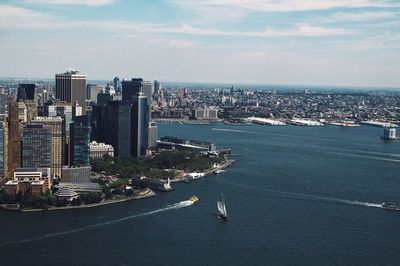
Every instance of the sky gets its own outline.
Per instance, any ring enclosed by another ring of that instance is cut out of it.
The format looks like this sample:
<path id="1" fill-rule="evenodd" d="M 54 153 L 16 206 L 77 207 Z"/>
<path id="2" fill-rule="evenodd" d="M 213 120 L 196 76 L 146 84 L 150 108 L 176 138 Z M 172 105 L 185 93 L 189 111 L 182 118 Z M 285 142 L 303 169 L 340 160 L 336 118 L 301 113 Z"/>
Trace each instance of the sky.
<path id="1" fill-rule="evenodd" d="M 115 76 L 122 78 L 142 77 L 146 80 L 231 83 L 345 86 L 400 87 L 400 0 L 173 0 L 0 0 L 0 77 L 53 78 L 55 73 L 62 73 L 68 68 L 76 69 L 85 74 L 89 80 L 98 79 L 110 80 Z"/>

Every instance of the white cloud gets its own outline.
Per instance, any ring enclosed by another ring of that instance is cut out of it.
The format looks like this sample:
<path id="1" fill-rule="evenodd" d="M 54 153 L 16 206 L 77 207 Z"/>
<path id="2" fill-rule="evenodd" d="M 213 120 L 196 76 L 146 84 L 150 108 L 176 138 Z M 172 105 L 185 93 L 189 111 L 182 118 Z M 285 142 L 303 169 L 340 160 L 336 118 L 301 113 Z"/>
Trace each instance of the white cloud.
<path id="1" fill-rule="evenodd" d="M 25 3 L 45 4 L 56 5 L 78 5 L 97 6 L 101 6 L 110 4 L 116 1 L 114 0 L 25 0 Z"/>
<path id="2" fill-rule="evenodd" d="M 54 20 L 52 23 L 52 17 L 44 13 L 39 12 L 23 8 L 16 7 L 9 5 L 0 5 L 0 29 L 50 29 L 60 27 Z"/>
<path id="3" fill-rule="evenodd" d="M 352 34 L 352 32 L 346 29 L 340 28 L 328 28 L 316 26 L 306 24 L 302 24 L 290 29 L 278 30 L 270 28 L 267 28 L 263 31 L 225 31 L 216 29 L 208 28 L 210 29 L 193 27 L 188 25 L 183 25 L 179 28 L 173 29 L 167 29 L 167 31 L 171 31 L 172 33 L 176 33 L 196 35 L 216 36 L 247 37 L 286 37 L 290 36 L 297 37 L 295 36 L 312 37 L 324 36 L 341 35 L 345 35 Z"/>
<path id="4" fill-rule="evenodd" d="M 287 12 L 298 11 L 321 10 L 336 8 L 384 7 L 400 7 L 400 4 L 395 2 L 385 0 L 381 1 L 365 0 L 303 0 L 297 0 L 171 0 L 173 3 L 184 6 L 198 7 L 211 6 L 220 6 L 241 8 L 253 11 L 266 12 Z"/>
<path id="5" fill-rule="evenodd" d="M 321 36 L 344 35 L 353 34 L 349 30 L 341 28 L 331 28 L 316 26 L 305 24 L 297 25 L 293 28 L 280 30 L 268 28 L 262 31 L 228 31 L 212 28 L 195 27 L 188 25 L 175 26 L 166 24 L 147 23 L 124 21 L 69 21 L 62 18 L 31 10 L 7 5 L 0 5 L 0 28 L 7 29 L 48 29 L 46 30 L 65 28 L 84 28 L 106 30 L 115 33 L 130 35 L 139 33 L 144 34 L 154 33 L 161 34 L 175 34 L 190 35 L 207 36 L 252 37 L 278 37 L 293 36 L 316 37 Z"/>
<path id="6" fill-rule="evenodd" d="M 349 13 L 340 12 L 338 13 L 334 13 L 331 18 L 331 21 L 365 21 L 382 19 L 395 18 L 399 15 L 399 13 L 391 12 L 379 11 L 381 12 L 375 11 L 377 12 L 369 12 Z"/>

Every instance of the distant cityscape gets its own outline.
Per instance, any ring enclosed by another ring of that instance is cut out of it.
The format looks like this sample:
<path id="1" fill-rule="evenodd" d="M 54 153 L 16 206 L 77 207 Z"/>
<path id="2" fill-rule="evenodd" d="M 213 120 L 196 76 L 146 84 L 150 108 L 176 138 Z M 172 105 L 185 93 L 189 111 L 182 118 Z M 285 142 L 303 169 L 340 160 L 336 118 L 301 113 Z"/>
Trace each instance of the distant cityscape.
<path id="1" fill-rule="evenodd" d="M 289 124 L 311 126 L 321 126 L 325 124 L 347 127 L 359 126 L 361 124 L 385 127 L 383 139 L 397 139 L 395 128 L 400 121 L 400 94 L 396 92 L 376 92 L 354 91 L 350 93 L 309 89 L 290 91 L 276 89 L 246 88 L 232 87 L 206 89 L 197 87 L 164 87 L 160 81 L 147 81 L 142 78 L 121 79 L 117 77 L 106 83 L 87 83 L 87 76 L 75 70 L 69 69 L 65 73 L 55 74 L 55 81 L 37 81 L 33 82 L 9 79 L 0 81 L 0 114 L 2 121 L 0 129 L 0 161 L 1 173 L 0 184 L 5 193 L 13 195 L 23 194 L 40 195 L 49 192 L 55 185 L 59 188 L 55 196 L 69 200 L 77 195 L 76 191 L 101 192 L 101 188 L 95 183 L 90 183 L 91 169 L 91 159 L 100 159 L 106 156 L 119 158 L 151 156 L 159 148 L 172 147 L 176 150 L 176 143 L 158 139 L 156 122 L 174 122 L 192 124 L 206 124 L 222 121 L 231 125 L 247 123 L 254 123 L 268 125 L 284 125 Z"/>

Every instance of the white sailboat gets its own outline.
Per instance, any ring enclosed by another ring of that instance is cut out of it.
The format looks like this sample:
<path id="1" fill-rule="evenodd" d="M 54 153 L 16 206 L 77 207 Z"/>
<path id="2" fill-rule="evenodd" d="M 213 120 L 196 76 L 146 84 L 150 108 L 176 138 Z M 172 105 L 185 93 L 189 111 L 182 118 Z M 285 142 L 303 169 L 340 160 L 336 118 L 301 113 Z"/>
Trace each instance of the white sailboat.
<path id="1" fill-rule="evenodd" d="M 221 201 L 217 201 L 218 214 L 217 216 L 218 218 L 226 220 L 227 218 L 227 214 L 225 202 L 223 195 L 221 195 L 222 197 Z"/>

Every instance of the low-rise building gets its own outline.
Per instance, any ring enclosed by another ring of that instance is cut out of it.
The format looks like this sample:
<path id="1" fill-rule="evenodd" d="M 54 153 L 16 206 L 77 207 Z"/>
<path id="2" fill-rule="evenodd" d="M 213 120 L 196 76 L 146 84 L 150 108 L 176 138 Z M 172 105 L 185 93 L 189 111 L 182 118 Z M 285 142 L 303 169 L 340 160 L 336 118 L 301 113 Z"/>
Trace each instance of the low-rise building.
<path id="1" fill-rule="evenodd" d="M 39 168 L 35 169 L 27 168 L 17 168 L 15 172 L 14 171 L 14 176 L 12 180 L 7 181 L 4 187 L 5 192 L 11 194 L 17 194 L 21 192 L 22 194 L 31 193 L 31 195 L 36 196 L 47 192 L 51 187 L 50 168 Z"/>
<path id="2" fill-rule="evenodd" d="M 89 147 L 90 149 L 90 158 L 94 158 L 92 159 L 99 158 L 103 158 L 105 154 L 106 155 L 109 155 L 110 157 L 114 157 L 114 149 L 112 145 L 103 143 L 97 143 L 96 141 L 92 141 L 94 142 L 91 142 Z"/>
<path id="3" fill-rule="evenodd" d="M 81 183 L 90 182 L 90 173 L 91 167 L 89 166 L 72 167 L 68 166 L 64 166 L 62 169 L 62 177 L 61 182 L 77 183 Z"/>

